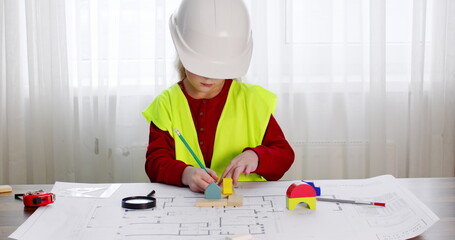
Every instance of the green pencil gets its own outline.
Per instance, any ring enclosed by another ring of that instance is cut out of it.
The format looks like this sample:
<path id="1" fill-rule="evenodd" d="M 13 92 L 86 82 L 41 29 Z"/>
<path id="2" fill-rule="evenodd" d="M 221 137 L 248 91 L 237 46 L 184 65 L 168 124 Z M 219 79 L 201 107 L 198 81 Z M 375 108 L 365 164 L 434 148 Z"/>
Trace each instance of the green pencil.
<path id="1" fill-rule="evenodd" d="M 184 144 L 196 161 L 202 169 L 203 169 L 210 175 L 208 171 L 196 155 L 191 148 L 184 138 L 178 130 L 177 128 L 174 128 L 174 130 Z"/>

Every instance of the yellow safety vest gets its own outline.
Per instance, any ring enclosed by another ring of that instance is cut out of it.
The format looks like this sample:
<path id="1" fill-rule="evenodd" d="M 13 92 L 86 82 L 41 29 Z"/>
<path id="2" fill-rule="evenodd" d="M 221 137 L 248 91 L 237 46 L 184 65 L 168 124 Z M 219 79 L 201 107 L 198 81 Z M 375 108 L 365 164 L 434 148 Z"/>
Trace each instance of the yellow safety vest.
<path id="1" fill-rule="evenodd" d="M 215 137 L 213 154 L 210 168 L 220 176 L 232 159 L 242 152 L 245 147 L 255 147 L 261 145 L 271 115 L 275 110 L 277 98 L 273 93 L 259 86 L 239 82 L 234 79 L 230 87 L 226 102 L 218 123 Z M 175 84 L 168 89 L 162 92 L 142 114 L 150 124 L 151 120 L 158 128 L 164 131 L 168 131 L 174 139 L 176 158 L 190 165 L 197 167 L 199 166 L 183 143 L 175 133 L 174 128 L 178 129 L 198 157 L 205 164 L 201 150 L 199 146 L 197 132 L 192 117 L 189 105 L 187 100 L 179 85 Z M 265 181 L 263 177 L 257 174 L 251 174 L 247 177 L 241 174 L 238 181 Z"/>

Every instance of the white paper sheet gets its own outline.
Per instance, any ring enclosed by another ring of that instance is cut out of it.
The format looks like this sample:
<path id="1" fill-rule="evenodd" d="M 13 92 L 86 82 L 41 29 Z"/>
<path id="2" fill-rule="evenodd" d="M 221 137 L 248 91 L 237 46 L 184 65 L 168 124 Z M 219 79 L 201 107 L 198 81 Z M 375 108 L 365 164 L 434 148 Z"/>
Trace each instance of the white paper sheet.
<path id="1" fill-rule="evenodd" d="M 53 193 L 60 197 L 79 197 L 100 198 L 109 198 L 122 184 L 94 184 L 78 183 L 56 182 L 52 190 Z"/>
<path id="2" fill-rule="evenodd" d="M 294 211 L 286 210 L 285 195 L 288 186 L 297 181 L 259 182 L 241 183 L 240 187 L 235 189 L 236 193 L 244 195 L 244 207 L 194 207 L 196 199 L 203 198 L 203 194 L 192 193 L 189 189 L 154 183 L 141 183 L 123 184 L 110 198 L 86 198 L 66 196 L 59 196 L 58 192 L 66 193 L 68 189 L 81 188 L 94 189 L 106 187 L 106 184 L 76 185 L 57 182 L 54 187 L 57 193 L 57 200 L 54 204 L 39 208 L 20 228 L 9 237 L 16 239 L 180 239 L 224 239 L 228 235 L 248 233 L 255 239 L 370 239 L 389 240 L 406 239 L 419 235 L 440 219 L 412 194 L 401 186 L 392 176 L 386 175 L 368 179 L 354 180 L 329 180 L 315 181 L 316 186 L 321 187 L 322 195 L 326 197 L 334 197 L 342 199 L 385 201 L 388 206 L 382 207 L 324 202 L 318 202 L 316 209 L 310 210 L 300 204 Z M 121 208 L 121 199 L 128 196 L 147 195 L 153 188 L 156 192 L 157 207 L 149 210 L 126 210 Z"/>

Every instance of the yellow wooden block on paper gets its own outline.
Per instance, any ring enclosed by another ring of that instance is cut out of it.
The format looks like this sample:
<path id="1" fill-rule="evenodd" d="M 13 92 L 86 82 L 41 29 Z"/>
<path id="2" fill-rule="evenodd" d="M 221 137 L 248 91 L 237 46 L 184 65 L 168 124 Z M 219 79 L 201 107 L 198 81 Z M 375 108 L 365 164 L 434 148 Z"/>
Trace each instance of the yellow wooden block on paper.
<path id="1" fill-rule="evenodd" d="M 229 195 L 233 193 L 232 178 L 223 178 L 222 187 L 222 194 Z"/>
<path id="2" fill-rule="evenodd" d="M 294 210 L 297 204 L 298 204 L 302 202 L 306 203 L 308 208 L 311 209 L 315 209 L 316 207 L 316 197 L 310 197 L 292 198 L 286 197 L 286 205 L 288 210 Z"/>

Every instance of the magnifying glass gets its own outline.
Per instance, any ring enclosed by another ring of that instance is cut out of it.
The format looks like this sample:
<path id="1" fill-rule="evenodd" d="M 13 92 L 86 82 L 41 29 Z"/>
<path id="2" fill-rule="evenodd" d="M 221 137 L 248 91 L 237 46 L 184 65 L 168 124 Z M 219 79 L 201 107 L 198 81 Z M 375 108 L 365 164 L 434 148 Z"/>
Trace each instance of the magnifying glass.
<path id="1" fill-rule="evenodd" d="M 146 196 L 135 196 L 127 197 L 122 199 L 122 206 L 123 208 L 132 209 L 147 209 L 152 208 L 156 206 L 156 199 L 153 197 L 151 197 L 155 194 L 155 190 L 154 190 Z"/>

